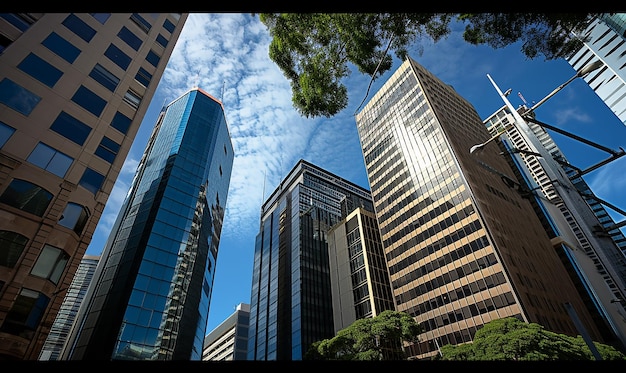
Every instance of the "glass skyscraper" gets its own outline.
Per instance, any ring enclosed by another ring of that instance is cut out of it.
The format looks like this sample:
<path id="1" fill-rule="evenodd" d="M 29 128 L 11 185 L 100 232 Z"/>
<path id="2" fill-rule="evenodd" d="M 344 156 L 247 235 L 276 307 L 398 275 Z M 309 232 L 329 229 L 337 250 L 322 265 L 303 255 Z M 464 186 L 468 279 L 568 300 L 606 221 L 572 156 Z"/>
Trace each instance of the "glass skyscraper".
<path id="1" fill-rule="evenodd" d="M 68 288 L 92 238 L 93 234 L 188 15 L 179 13 L 0 13 L 0 247 L 0 359 L 36 360 L 62 303 L 64 289 Z"/>
<path id="2" fill-rule="evenodd" d="M 248 360 L 302 360 L 312 342 L 334 337 L 333 311 L 331 289 L 327 233 L 330 227 L 339 222 L 357 207 L 373 212 L 371 197 L 369 191 L 322 169 L 304 160 L 300 160 L 262 206 L 259 232 L 256 237 L 252 279 L 250 318 L 248 345 Z"/>
<path id="3" fill-rule="evenodd" d="M 187 92 L 163 109 L 155 126 L 125 201 L 104 249 L 96 273 L 62 356 L 70 360 L 201 360 L 223 220 L 234 156 L 222 103 L 202 90 L 195 88 Z"/>
<path id="4" fill-rule="evenodd" d="M 507 317 L 538 323 L 549 330 L 574 336 L 581 334 L 572 312 L 596 342 L 602 340 L 592 319 L 530 203 L 521 193 L 512 170 L 495 145 L 486 146 L 481 154 L 470 154 L 471 147 L 486 141 L 491 137 L 473 106 L 453 89 L 409 57 L 379 89 L 356 117 L 368 177 L 387 262 L 397 310 L 409 313 L 425 328 L 418 342 L 406 346 L 408 355 L 415 359 L 428 359 L 437 354 L 440 346 L 448 344 L 456 345 L 472 341 L 476 331 L 491 320 Z"/>

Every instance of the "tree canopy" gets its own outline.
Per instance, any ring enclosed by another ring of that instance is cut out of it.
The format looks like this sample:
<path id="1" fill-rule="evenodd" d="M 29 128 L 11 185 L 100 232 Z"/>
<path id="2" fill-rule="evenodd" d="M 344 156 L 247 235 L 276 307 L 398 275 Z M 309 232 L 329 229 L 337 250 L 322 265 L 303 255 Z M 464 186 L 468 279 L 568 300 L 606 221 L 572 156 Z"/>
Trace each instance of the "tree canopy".
<path id="1" fill-rule="evenodd" d="M 416 342 L 418 335 L 422 332 L 422 328 L 409 313 L 387 310 L 372 318 L 359 319 L 349 326 L 337 332 L 335 337 L 313 343 L 304 358 L 306 360 L 402 360 L 406 358 L 402 347 L 404 342 Z"/>
<path id="2" fill-rule="evenodd" d="M 466 42 L 476 45 L 484 44 L 498 49 L 521 41 L 521 50 L 530 60 L 542 55 L 547 60 L 565 57 L 580 48 L 582 42 L 571 33 L 582 31 L 597 13 L 479 13 L 475 14 L 445 13 L 261 13 L 259 17 L 269 31 L 272 40 L 269 47 L 269 56 L 280 68 L 291 84 L 293 105 L 303 117 L 332 117 L 348 105 L 347 89 L 343 82 L 350 74 L 348 63 L 354 64 L 360 73 L 369 75 L 373 81 L 390 69 L 393 63 L 392 52 L 403 61 L 407 55 L 407 48 L 414 46 L 422 51 L 420 42 L 427 39 L 437 42 L 451 33 L 450 24 L 453 19 L 462 22 L 465 26 L 463 37 Z"/>
<path id="3" fill-rule="evenodd" d="M 572 360 L 591 360 L 595 359 L 589 347 L 581 336 L 574 337 L 549 331 L 539 324 L 524 322 L 512 317 L 493 320 L 486 324 L 475 333 L 473 342 L 459 345 L 445 345 L 441 347 L 441 360 L 515 360 L 519 361 Z M 626 356 L 612 346 L 594 342 L 595 346 L 603 360 L 626 360 Z"/>

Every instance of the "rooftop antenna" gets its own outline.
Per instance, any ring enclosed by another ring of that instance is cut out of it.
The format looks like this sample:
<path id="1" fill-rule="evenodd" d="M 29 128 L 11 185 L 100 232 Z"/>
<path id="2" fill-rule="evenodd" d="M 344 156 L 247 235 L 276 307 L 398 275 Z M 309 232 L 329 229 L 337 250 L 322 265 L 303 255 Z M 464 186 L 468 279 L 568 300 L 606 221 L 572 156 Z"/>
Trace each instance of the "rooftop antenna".
<path id="1" fill-rule="evenodd" d="M 524 104 L 525 105 L 527 106 L 527 102 L 522 95 L 521 92 L 518 92 L 518 95 Z"/>
<path id="2" fill-rule="evenodd" d="M 199 70 L 198 72 L 195 76 L 195 80 L 193 88 L 199 88 L 199 79 L 200 81 L 199 74 Z"/>
<path id="3" fill-rule="evenodd" d="M 262 198 L 261 202 L 263 205 L 265 195 L 265 191 L 266 175 L 266 170 L 264 170 L 263 189 L 262 187 Z"/>
<path id="4" fill-rule="evenodd" d="M 225 81 L 223 81 L 223 83 L 220 96 L 220 101 L 224 102 L 223 101 L 224 88 L 225 82 Z"/>

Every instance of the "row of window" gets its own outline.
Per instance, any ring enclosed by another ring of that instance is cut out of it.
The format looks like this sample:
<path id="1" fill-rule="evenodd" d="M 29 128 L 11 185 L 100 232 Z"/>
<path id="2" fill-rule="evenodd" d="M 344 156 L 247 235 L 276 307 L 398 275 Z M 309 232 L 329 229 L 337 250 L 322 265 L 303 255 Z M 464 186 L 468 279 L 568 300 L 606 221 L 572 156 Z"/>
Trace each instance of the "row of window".
<path id="1" fill-rule="evenodd" d="M 35 331 L 40 322 L 46 308 L 50 300 L 45 294 L 26 288 L 22 288 L 1 326 L 0 331 L 29 339 L 33 337 Z M 42 249 L 30 273 L 33 276 L 46 279 L 57 285 L 66 267 L 70 257 L 65 251 L 59 248 L 46 244 Z M 0 233 L 0 245 L 3 249 L 0 253 L 0 265 L 13 268 L 22 254 L 29 239 L 17 233 L 3 230 Z"/>
<path id="2" fill-rule="evenodd" d="M 66 154 L 41 142 L 40 141 L 27 158 L 28 162 L 54 174 L 63 178 L 69 169 L 74 159 Z M 104 181 L 105 176 L 90 168 L 86 169 L 78 183 L 94 194 L 98 192 Z M 121 146 L 109 138 L 104 136 L 95 152 L 96 155 L 112 164 Z M 57 124 L 60 131 L 67 134 L 66 138 L 70 136 L 80 145 L 83 145 L 80 141 L 84 134 L 80 130 L 81 128 L 74 126 L 72 121 L 67 122 L 57 119 L 53 125 Z M 8 139 L 16 130 L 0 121 L 0 148 L 4 145 Z"/>
<path id="3" fill-rule="evenodd" d="M 37 185 L 21 179 L 13 179 L 2 194 L 0 196 L 0 202 L 29 213 L 42 217 L 47 209 L 53 197 L 53 194 Z M 85 207 L 75 203 L 69 202 L 57 223 L 73 230 L 80 235 L 89 217 L 89 212 Z M 97 183 L 87 175 L 83 175 L 81 181 L 85 179 L 82 185 L 86 186 L 90 183 Z M 96 187 L 92 185 L 91 188 Z M 86 171 L 90 170 L 89 167 Z"/>

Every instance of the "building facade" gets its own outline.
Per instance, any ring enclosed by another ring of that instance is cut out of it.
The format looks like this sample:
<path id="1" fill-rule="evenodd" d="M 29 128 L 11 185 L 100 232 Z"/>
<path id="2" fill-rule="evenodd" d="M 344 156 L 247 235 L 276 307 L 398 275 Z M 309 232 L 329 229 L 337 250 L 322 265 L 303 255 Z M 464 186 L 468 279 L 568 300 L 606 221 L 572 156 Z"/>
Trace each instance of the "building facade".
<path id="1" fill-rule="evenodd" d="M 486 147 L 480 155 L 469 154 L 471 148 L 486 141 L 490 136 L 473 106 L 447 85 L 409 57 L 355 117 L 397 308 L 412 315 L 425 328 L 418 343 L 407 345 L 407 352 L 413 359 L 428 359 L 437 354 L 440 346 L 448 344 L 456 345 L 472 341 L 476 331 L 493 319 L 516 317 L 527 322 L 535 322 L 554 332 L 577 336 L 579 323 L 596 342 L 602 339 L 530 203 L 519 193 L 513 172 L 496 147 Z"/>
<path id="2" fill-rule="evenodd" d="M 249 326 L 250 305 L 246 303 L 240 303 L 236 308 L 235 312 L 206 335 L 204 342 L 202 361 L 222 361 L 247 360 L 247 346 Z"/>
<path id="3" fill-rule="evenodd" d="M 58 292 L 69 287 L 91 239 L 92 235 L 187 17 L 180 13 L 1 13 L 0 22 L 0 240 L 5 248 L 0 256 L 0 359 L 37 359 L 62 302 Z"/>
<path id="4" fill-rule="evenodd" d="M 584 42 L 584 47 L 565 59 L 577 71 L 584 66 L 599 60 L 603 62 L 603 66 L 583 78 L 619 119 L 626 125 L 626 65 L 623 58 L 626 53 L 626 13 L 616 13 L 612 14 L 606 13 L 593 20 L 585 30 L 578 35 Z"/>
<path id="5" fill-rule="evenodd" d="M 91 255 L 85 255 L 82 260 L 68 289 L 64 289 L 58 294 L 65 294 L 63 301 L 39 356 L 39 360 L 58 360 L 72 325 L 92 279 L 100 257 Z"/>
<path id="6" fill-rule="evenodd" d="M 264 203 L 261 208 L 260 228 L 256 238 L 252 278 L 249 337 L 248 342 L 248 360 L 302 360 L 312 343 L 334 337 L 333 308 L 331 290 L 327 231 L 357 207 L 373 212 L 373 208 L 369 191 L 301 159 Z"/>
<path id="7" fill-rule="evenodd" d="M 540 217 L 548 234 L 575 282 L 583 299 L 587 299 L 586 304 L 598 327 L 606 341 L 622 349 L 626 346 L 626 308 L 624 310 L 626 285 L 626 257 L 621 247 L 625 244 L 626 240 L 619 229 L 612 229 L 607 232 L 598 231 L 598 226 L 609 226 L 615 224 L 599 201 L 593 199 L 593 193 L 580 173 L 580 169 L 569 163 L 545 128 L 536 123 L 529 122 L 530 135 L 554 160 L 549 163 L 539 155 L 532 152 L 524 137 L 516 126 L 510 126 L 515 120 L 509 108 L 505 106 L 484 121 L 486 127 L 492 136 L 502 136 L 498 145 L 513 167 L 519 169 L 518 181 L 541 194 L 534 200 L 536 212 Z M 561 175 L 567 175 L 571 183 L 571 189 L 577 189 L 579 193 L 571 193 L 571 198 L 564 200 L 556 189 L 547 167 L 557 168 Z M 524 105 L 517 109 L 519 113 L 525 113 L 528 109 Z"/>
<path id="8" fill-rule="evenodd" d="M 222 103 L 199 88 L 193 88 L 165 107 L 158 119 L 125 200 L 102 253 L 100 262 L 62 355 L 66 360 L 201 360 L 223 220 L 234 155 Z"/>
<path id="9" fill-rule="evenodd" d="M 358 207 L 328 231 L 328 238 L 333 314 L 335 333 L 346 328 L 358 319 L 374 317 L 386 310 L 396 310 L 386 262 L 375 213 Z"/>

